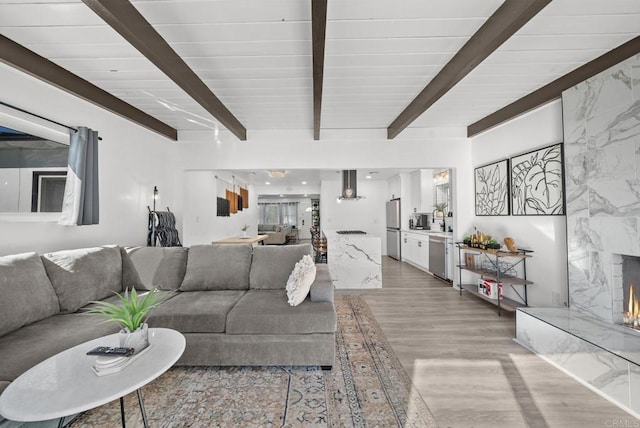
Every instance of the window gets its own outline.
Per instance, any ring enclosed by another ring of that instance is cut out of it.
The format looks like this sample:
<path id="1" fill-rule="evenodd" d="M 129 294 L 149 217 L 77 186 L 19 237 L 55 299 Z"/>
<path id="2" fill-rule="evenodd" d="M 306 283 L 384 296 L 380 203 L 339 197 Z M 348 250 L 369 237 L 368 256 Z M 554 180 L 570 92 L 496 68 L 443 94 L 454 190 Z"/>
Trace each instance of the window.
<path id="1" fill-rule="evenodd" d="M 297 226 L 297 214 L 298 202 L 279 202 L 277 203 L 259 203 L 260 213 L 260 223 L 265 224 L 286 224 L 298 227 Z"/>
<path id="2" fill-rule="evenodd" d="M 68 145 L 52 141 L 12 129 L 0 126 L 0 213 L 61 212 L 68 158 Z"/>
<path id="3" fill-rule="evenodd" d="M 67 171 L 33 171 L 32 190 L 31 212 L 61 212 L 63 202 Z"/>

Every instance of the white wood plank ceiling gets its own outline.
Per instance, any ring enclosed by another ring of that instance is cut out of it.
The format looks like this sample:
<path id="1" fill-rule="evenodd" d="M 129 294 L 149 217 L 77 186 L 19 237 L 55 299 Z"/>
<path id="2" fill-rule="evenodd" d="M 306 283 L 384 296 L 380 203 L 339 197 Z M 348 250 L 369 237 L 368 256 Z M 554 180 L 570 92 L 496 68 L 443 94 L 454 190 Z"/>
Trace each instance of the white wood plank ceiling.
<path id="1" fill-rule="evenodd" d="M 313 129 L 311 18 L 311 0 L 137 0 L 131 2 L 249 131 L 266 129 Z M 501 4 L 503 0 L 329 0 L 327 22 L 321 129 L 383 129 L 390 124 Z M 465 127 L 640 34 L 640 0 L 555 0 L 421 116 L 409 127 Z M 0 33 L 179 130 L 222 127 L 215 119 L 79 0 L 0 0 Z"/>

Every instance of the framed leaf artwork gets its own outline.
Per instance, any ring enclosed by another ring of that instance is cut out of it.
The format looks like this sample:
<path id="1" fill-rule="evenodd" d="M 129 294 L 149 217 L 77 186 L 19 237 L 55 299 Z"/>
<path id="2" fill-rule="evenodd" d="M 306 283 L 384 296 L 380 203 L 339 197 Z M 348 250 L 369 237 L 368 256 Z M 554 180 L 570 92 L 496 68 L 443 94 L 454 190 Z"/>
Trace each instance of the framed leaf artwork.
<path id="1" fill-rule="evenodd" d="M 511 158 L 511 202 L 513 215 L 565 215 L 564 173 L 563 160 L 563 144 L 559 143 L 520 155 Z"/>
<path id="2" fill-rule="evenodd" d="M 508 160 L 505 159 L 491 164 L 475 168 L 475 210 L 477 216 L 505 216 L 509 215 Z"/>

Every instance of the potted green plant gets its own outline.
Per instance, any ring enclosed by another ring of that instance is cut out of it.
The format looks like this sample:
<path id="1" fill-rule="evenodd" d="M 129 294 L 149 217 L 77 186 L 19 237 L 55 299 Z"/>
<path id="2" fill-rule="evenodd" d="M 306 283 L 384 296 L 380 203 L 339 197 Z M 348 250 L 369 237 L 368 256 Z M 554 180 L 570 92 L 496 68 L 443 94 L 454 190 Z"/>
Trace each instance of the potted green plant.
<path id="1" fill-rule="evenodd" d="M 446 202 L 442 202 L 440 203 L 434 204 L 435 212 L 435 217 L 444 217 L 446 209 L 448 204 Z M 441 213 L 441 215 L 438 215 L 438 213 Z"/>
<path id="2" fill-rule="evenodd" d="M 95 305 L 89 309 L 87 313 L 100 315 L 106 318 L 105 322 L 115 322 L 121 326 L 119 338 L 119 347 L 131 347 L 135 349 L 134 354 L 137 354 L 149 345 L 148 336 L 148 327 L 146 323 L 150 310 L 159 305 L 169 297 L 169 293 L 159 291 L 156 287 L 145 295 L 140 297 L 135 289 L 125 289 L 123 294 L 116 293 L 120 300 L 119 304 L 116 304 L 104 301 L 97 301 L 91 302 Z"/>
<path id="3" fill-rule="evenodd" d="M 463 238 L 463 244 L 468 246 L 470 247 L 472 243 L 472 239 L 470 235 Z"/>
<path id="4" fill-rule="evenodd" d="M 487 242 L 486 247 L 488 249 L 498 250 L 501 248 L 501 244 L 494 239 L 491 239 Z"/>

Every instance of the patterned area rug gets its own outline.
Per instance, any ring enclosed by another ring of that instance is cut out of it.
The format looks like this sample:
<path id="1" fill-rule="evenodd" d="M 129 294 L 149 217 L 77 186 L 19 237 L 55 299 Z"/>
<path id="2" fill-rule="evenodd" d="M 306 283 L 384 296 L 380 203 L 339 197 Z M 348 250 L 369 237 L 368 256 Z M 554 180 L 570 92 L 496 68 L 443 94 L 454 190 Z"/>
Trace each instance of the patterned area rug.
<path id="1" fill-rule="evenodd" d="M 150 427 L 304 426 L 351 427 L 433 427 L 437 426 L 430 411 L 411 383 L 364 300 L 357 296 L 336 296 L 338 323 L 336 361 L 331 371 L 323 371 L 318 367 L 175 367 L 142 389 Z M 85 413 L 72 427 L 120 427 L 119 405 L 117 401 Z M 127 412 L 127 427 L 143 426 L 135 394 L 131 394 L 124 399 Z"/>

